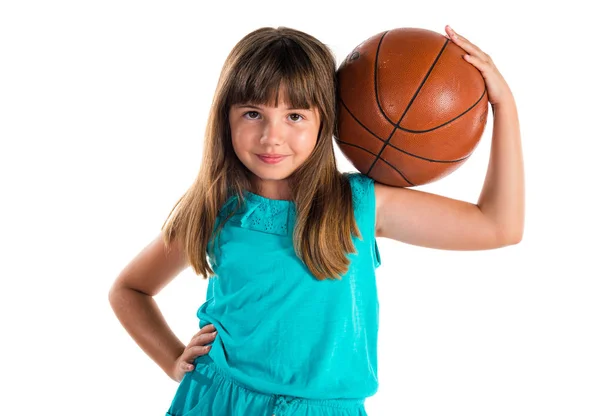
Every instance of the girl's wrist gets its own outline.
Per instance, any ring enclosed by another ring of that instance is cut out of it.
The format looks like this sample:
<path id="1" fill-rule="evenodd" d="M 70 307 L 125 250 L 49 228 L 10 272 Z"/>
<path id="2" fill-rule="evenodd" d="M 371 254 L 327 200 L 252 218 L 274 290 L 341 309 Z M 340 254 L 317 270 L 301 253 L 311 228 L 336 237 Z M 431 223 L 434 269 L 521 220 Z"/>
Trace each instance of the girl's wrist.
<path id="1" fill-rule="evenodd" d="M 491 104 L 493 109 L 496 110 L 501 109 L 499 108 L 507 107 L 511 106 L 516 107 L 516 103 L 511 91 L 509 89 L 505 94 L 503 94 L 502 99 L 495 103 Z"/>

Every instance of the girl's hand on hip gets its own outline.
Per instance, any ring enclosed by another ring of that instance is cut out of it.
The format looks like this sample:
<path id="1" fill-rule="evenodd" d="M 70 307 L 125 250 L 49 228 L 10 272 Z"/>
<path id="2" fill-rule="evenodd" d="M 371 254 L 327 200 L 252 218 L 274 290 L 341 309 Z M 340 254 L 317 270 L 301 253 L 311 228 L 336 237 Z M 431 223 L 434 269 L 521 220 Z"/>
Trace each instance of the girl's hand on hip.
<path id="1" fill-rule="evenodd" d="M 176 359 L 174 366 L 173 375 L 172 377 L 175 381 L 180 382 L 186 373 L 194 370 L 194 366 L 193 363 L 196 357 L 206 355 L 210 350 L 211 346 L 206 344 L 213 342 L 217 333 L 216 329 L 213 324 L 207 324 L 199 332 L 195 334 L 181 355 Z"/>
<path id="2" fill-rule="evenodd" d="M 481 73 L 485 81 L 488 95 L 489 101 L 493 106 L 501 102 L 513 100 L 512 93 L 508 85 L 493 62 L 490 56 L 485 53 L 478 47 L 462 36 L 456 33 L 448 24 L 445 29 L 449 39 L 453 41 L 458 46 L 468 53 L 462 57 L 468 62 L 477 68 Z"/>

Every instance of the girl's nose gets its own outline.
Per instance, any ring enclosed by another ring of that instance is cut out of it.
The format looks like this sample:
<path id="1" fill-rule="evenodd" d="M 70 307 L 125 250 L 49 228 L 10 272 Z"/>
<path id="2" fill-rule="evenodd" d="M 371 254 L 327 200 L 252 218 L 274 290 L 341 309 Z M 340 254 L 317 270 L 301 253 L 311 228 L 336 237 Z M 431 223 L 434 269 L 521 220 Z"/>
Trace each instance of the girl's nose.
<path id="1" fill-rule="evenodd" d="M 278 144 L 282 141 L 283 137 L 283 130 L 281 126 L 274 124 L 269 124 L 264 127 L 261 139 L 261 143 Z"/>

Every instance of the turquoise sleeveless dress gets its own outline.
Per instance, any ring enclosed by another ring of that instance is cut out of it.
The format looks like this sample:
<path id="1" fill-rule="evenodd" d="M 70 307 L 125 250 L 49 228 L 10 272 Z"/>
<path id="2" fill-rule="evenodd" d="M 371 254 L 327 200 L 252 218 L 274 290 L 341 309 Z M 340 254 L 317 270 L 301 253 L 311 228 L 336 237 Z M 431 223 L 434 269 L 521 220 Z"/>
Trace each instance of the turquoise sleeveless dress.
<path id="1" fill-rule="evenodd" d="M 377 368 L 377 343 L 379 312 L 375 270 L 381 263 L 375 235 L 375 203 L 374 180 L 358 172 L 344 173 L 350 182 L 355 217 L 363 239 L 352 236 L 357 253 L 348 255 L 351 262 L 348 272 L 339 280 L 317 280 L 294 252 L 293 235 L 296 213 L 293 201 L 269 199 L 244 190 L 246 202 L 240 211 L 227 221 L 215 246 L 215 259 L 209 261 L 216 275 L 209 279 L 206 300 L 196 312 L 202 327 L 212 322 L 218 331 L 209 354 L 195 358 L 195 370 L 185 374 L 179 385 L 166 416 L 239 415 L 284 415 L 299 414 L 312 416 L 365 415 L 364 399 L 376 393 L 378 387 Z M 217 224 L 236 208 L 237 196 L 233 196 L 222 207 Z"/>

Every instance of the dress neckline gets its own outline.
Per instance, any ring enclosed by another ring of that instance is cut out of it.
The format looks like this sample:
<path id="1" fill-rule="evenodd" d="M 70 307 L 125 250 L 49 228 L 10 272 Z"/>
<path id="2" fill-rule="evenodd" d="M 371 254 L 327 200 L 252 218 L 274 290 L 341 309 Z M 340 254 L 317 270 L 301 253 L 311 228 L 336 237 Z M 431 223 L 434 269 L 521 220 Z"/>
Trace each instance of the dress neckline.
<path id="1" fill-rule="evenodd" d="M 265 197 L 247 190 L 243 190 L 244 196 L 256 202 L 260 202 L 273 204 L 278 205 L 286 205 L 294 202 L 290 200 L 280 199 L 274 199 Z"/>

